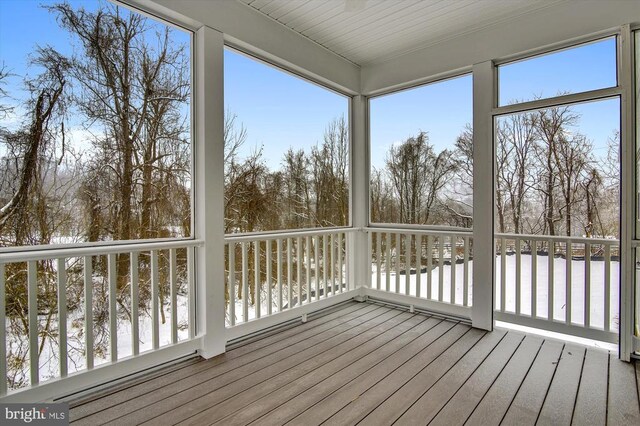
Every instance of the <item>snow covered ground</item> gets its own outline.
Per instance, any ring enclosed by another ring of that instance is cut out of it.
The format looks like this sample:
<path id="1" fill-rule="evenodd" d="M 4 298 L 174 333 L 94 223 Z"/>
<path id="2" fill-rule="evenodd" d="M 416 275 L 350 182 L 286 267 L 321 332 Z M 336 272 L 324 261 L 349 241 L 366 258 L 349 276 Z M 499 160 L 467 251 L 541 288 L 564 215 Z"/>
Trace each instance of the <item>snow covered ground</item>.
<path id="1" fill-rule="evenodd" d="M 248 303 L 247 318 L 244 318 L 243 311 L 243 299 L 235 299 L 234 310 L 235 324 L 239 324 L 256 318 L 256 307 Z M 269 303 L 266 284 L 265 286 L 264 282 L 260 289 L 260 305 L 261 317 L 267 316 L 267 308 Z M 275 285 L 272 289 L 271 301 L 272 313 L 278 312 L 278 303 L 279 299 L 278 292 L 278 287 Z M 282 302 L 283 310 L 286 310 L 289 305 L 288 300 L 289 296 L 288 291 L 288 286 L 283 283 L 282 290 Z M 298 306 L 298 287 L 296 282 L 292 287 L 292 300 L 291 307 Z M 306 282 L 302 286 L 302 304 L 308 304 Z M 312 301 L 316 301 L 316 286 L 315 279 L 311 279 Z M 231 310 L 228 305 L 226 315 L 226 325 L 231 327 Z M 327 297 L 334 296 L 330 282 L 327 285 Z M 320 298 L 324 298 L 324 288 L 322 282 L 320 282 Z M 338 282 L 337 277 L 334 286 L 335 294 L 339 293 Z M 344 279 L 342 291 L 346 291 Z M 343 272 L 343 277 L 347 276 Z M 238 293 L 236 286 L 236 294 Z"/>
<path id="2" fill-rule="evenodd" d="M 590 267 L 590 327 L 604 328 L 605 261 L 592 260 Z M 69 373 L 85 370 L 86 366 L 84 355 L 84 313 L 79 310 L 68 318 L 68 333 Z M 572 260 L 571 294 L 572 322 L 580 326 L 584 323 L 585 264 L 584 260 Z M 553 318 L 562 321 L 565 317 L 566 302 L 565 286 L 567 261 L 562 258 L 554 258 L 554 303 Z M 53 338 L 44 346 L 40 359 L 40 380 L 44 381 L 59 376 L 58 357 L 58 338 Z M 543 318 L 547 317 L 548 273 L 548 256 L 537 256 L 537 316 Z M 531 276 L 532 260 L 531 255 L 521 254 L 521 312 L 525 315 L 531 315 Z M 612 261 L 610 271 L 610 322 L 612 331 L 618 330 L 619 261 Z M 516 255 L 507 255 L 506 260 L 506 283 L 505 308 L 507 312 L 515 312 Z M 443 273 L 443 301 L 451 302 L 451 265 L 444 265 L 441 270 L 436 266 L 431 272 L 431 299 L 438 300 L 439 274 Z M 131 324 L 121 314 L 118 323 L 118 357 L 123 358 L 132 355 Z M 141 310 L 139 321 L 140 353 L 152 349 L 152 326 L 150 316 Z M 188 339 L 188 296 L 178 295 L 178 337 L 180 341 Z M 463 301 L 464 265 L 460 263 L 455 265 L 455 303 L 461 305 Z M 404 294 L 408 278 L 409 295 L 416 296 L 417 274 L 399 274 L 399 292 Z M 166 323 L 160 325 L 160 346 L 167 346 L 171 341 L 170 306 L 165 306 Z M 255 306 L 248 305 L 248 317 L 243 319 L 243 302 L 240 298 L 235 304 L 236 324 L 257 318 Z M 496 256 L 496 307 L 500 308 L 501 257 Z M 110 358 L 108 340 L 108 330 L 105 331 L 106 352 L 96 352 L 94 361 L 96 366 L 107 362 Z M 267 312 L 267 290 L 264 284 L 261 288 L 261 310 L 263 317 Z M 425 298 L 427 294 L 428 273 L 421 273 L 421 297 Z M 473 260 L 468 263 L 469 283 L 469 305 L 472 300 L 473 284 L 472 280 Z M 277 312 L 278 300 L 277 285 L 272 290 L 271 304 L 273 312 Z M 396 292 L 396 274 L 392 270 L 389 275 L 391 292 Z M 288 305 L 288 287 L 283 285 L 283 309 Z M 376 265 L 372 264 L 372 288 L 377 287 Z M 381 290 L 386 288 L 386 271 L 380 270 Z M 298 301 L 298 288 L 296 284 L 292 288 L 293 307 Z M 302 292 L 303 304 L 306 304 L 306 284 Z M 28 377 L 28 358 L 23 375 Z M 16 349 L 17 342 L 8 343 L 11 348 Z M 227 326 L 230 319 L 230 308 L 227 312 Z M 312 290 L 317 287 L 312 279 Z M 328 296 L 333 295 L 329 286 Z"/>
<path id="3" fill-rule="evenodd" d="M 590 265 L 590 327 L 604 328 L 605 278 L 605 261 L 591 260 Z M 582 325 L 584 321 L 585 277 L 585 260 L 572 260 L 571 265 L 571 293 L 572 323 Z M 554 283 L 553 290 L 554 300 L 553 319 L 564 321 L 566 305 L 566 260 L 562 258 L 554 258 Z M 546 318 L 548 310 L 548 267 L 549 258 L 545 256 L 537 256 L 536 288 L 537 292 L 537 316 Z M 532 255 L 521 254 L 521 314 L 531 315 L 531 293 Z M 506 255 L 506 277 L 505 310 L 509 312 L 515 312 L 516 300 L 516 255 Z M 614 332 L 618 329 L 619 271 L 619 261 L 612 261 L 610 271 L 610 314 L 611 328 Z M 463 300 L 464 265 L 458 262 L 455 266 L 455 303 L 461 305 Z M 451 302 L 451 265 L 444 265 L 442 269 L 443 279 L 443 301 Z M 400 274 L 400 283 L 399 292 L 405 294 L 407 276 L 409 279 L 409 295 L 416 296 L 416 274 Z M 496 256 L 496 308 L 500 308 L 501 257 Z M 431 298 L 437 301 L 440 268 L 436 267 L 431 272 L 432 291 Z M 427 292 L 428 273 L 421 273 L 421 297 L 426 298 Z M 472 279 L 473 261 L 469 261 L 469 304 L 471 304 L 473 288 Z M 396 273 L 390 271 L 390 292 L 396 292 Z M 372 266 L 372 279 L 371 284 L 374 289 L 377 285 L 376 266 Z M 382 291 L 386 288 L 386 273 L 382 269 L 380 273 Z"/>
<path id="4" fill-rule="evenodd" d="M 593 259 L 590 263 L 590 327 L 604 328 L 605 281 L 604 277 L 605 269 L 604 261 Z M 585 270 L 585 260 L 572 260 L 571 290 L 572 323 L 579 325 L 584 324 Z M 562 258 L 554 258 L 554 307 L 553 318 L 564 322 L 566 305 L 566 260 Z M 538 255 L 537 260 L 536 288 L 537 292 L 537 317 L 547 318 L 548 302 L 548 256 Z M 521 314 L 531 316 L 531 293 L 532 256 L 528 254 L 521 254 Z M 515 313 L 516 301 L 516 255 L 506 255 L 506 280 L 505 311 Z M 612 331 L 618 330 L 619 261 L 612 261 L 610 267 L 610 322 Z M 459 305 L 463 304 L 464 276 L 464 264 L 459 263 L 455 265 L 455 303 Z M 400 273 L 398 293 L 405 294 L 407 279 L 409 279 L 409 295 L 416 296 L 417 275 Z M 237 298 L 235 305 L 235 324 L 256 318 L 255 306 L 248 304 L 248 318 L 243 319 L 243 301 Z M 451 303 L 451 265 L 443 265 L 443 302 Z M 440 267 L 435 267 L 431 272 L 431 300 L 439 300 L 439 281 Z M 501 256 L 496 256 L 496 309 L 500 308 Z M 473 260 L 468 263 L 469 285 L 468 301 L 471 306 L 473 287 Z M 428 274 L 424 272 L 420 276 L 421 285 L 420 296 L 425 299 L 427 295 Z M 267 311 L 267 290 L 264 284 L 261 289 L 261 315 L 265 315 Z M 273 312 L 277 312 L 278 288 L 274 286 L 271 299 Z M 396 292 L 396 273 L 392 270 L 389 275 L 390 281 L 390 292 Z M 377 289 L 376 263 L 372 266 L 371 287 Z M 386 290 L 386 273 L 381 269 L 380 276 L 380 290 Z M 288 290 L 286 285 L 283 285 L 283 306 L 287 306 Z M 292 297 L 295 305 L 298 296 L 297 284 L 292 287 Z M 230 309 L 227 309 L 227 325 L 230 325 Z M 306 296 L 306 286 L 303 286 L 303 300 Z M 312 280 L 312 290 L 316 283 Z"/>
<path id="5" fill-rule="evenodd" d="M 85 370 L 86 364 L 84 345 L 84 313 L 81 308 L 68 317 L 67 324 L 68 336 L 67 340 L 68 360 L 68 374 Z M 41 382 L 54 378 L 59 377 L 59 341 L 56 335 L 54 338 L 48 338 L 43 347 L 39 359 L 39 377 Z M 123 315 L 119 315 L 118 326 L 118 359 L 124 358 L 132 355 L 131 322 L 127 319 L 123 319 Z M 152 350 L 152 321 L 150 316 L 141 309 L 139 319 L 139 349 L 140 353 Z M 188 340 L 188 296 L 179 294 L 177 298 L 178 306 L 177 310 L 178 318 L 178 341 Z M 170 308 L 167 304 L 164 309 L 166 322 L 159 324 L 159 343 L 161 347 L 171 344 L 171 331 Z M 104 337 L 106 345 L 106 352 L 97 351 L 94 355 L 94 365 L 98 366 L 109 362 L 110 358 L 109 348 L 108 323 Z M 21 344 L 24 349 L 28 344 L 28 339 L 25 335 L 18 338 L 9 336 L 9 349 L 15 352 Z M 24 379 L 28 381 L 29 373 L 29 359 L 27 353 L 26 362 L 22 371 L 10 373 L 10 375 L 16 374 L 16 380 Z M 41 327 L 46 321 L 46 316 L 39 316 Z M 57 324 L 57 317 L 52 317 L 53 322 Z M 43 344 L 41 338 L 39 344 Z"/>

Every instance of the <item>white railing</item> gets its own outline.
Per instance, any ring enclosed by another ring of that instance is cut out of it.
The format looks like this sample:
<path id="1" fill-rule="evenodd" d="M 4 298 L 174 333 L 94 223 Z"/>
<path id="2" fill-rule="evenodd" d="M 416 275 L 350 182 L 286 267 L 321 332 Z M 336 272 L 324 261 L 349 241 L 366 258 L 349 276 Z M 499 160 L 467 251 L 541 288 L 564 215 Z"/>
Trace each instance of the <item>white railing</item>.
<path id="1" fill-rule="evenodd" d="M 194 338 L 194 281 L 192 264 L 195 250 L 203 242 L 194 240 L 165 241 L 92 246 L 66 247 L 0 252 L 0 324 L 0 377 L 0 397 L 15 389 L 35 386 L 50 380 L 89 370 L 101 364 L 114 363 Z"/>
<path id="2" fill-rule="evenodd" d="M 496 234 L 496 272 L 495 307 L 497 320 L 608 342 L 616 342 L 618 326 L 619 240 L 533 235 Z"/>
<path id="3" fill-rule="evenodd" d="M 167 241 L 0 252 L 0 320 L 5 326 L 0 328 L 0 378 L 0 396 L 49 381 L 154 352 L 184 341 L 195 342 L 195 292 L 193 262 L 200 240 Z M 473 239 L 471 231 L 375 227 L 362 229 L 346 228 L 225 236 L 226 331 L 238 337 L 293 315 L 300 315 L 360 293 L 350 276 L 350 242 L 355 232 L 367 232 L 372 281 L 364 292 L 446 314 L 470 318 L 472 301 Z M 617 339 L 617 306 L 619 282 L 619 244 L 618 240 L 505 234 L 496 234 L 496 320 L 611 342 Z"/>
<path id="4" fill-rule="evenodd" d="M 458 309 L 452 311 L 450 307 L 459 306 L 467 308 L 472 305 L 472 288 L 471 284 L 473 252 L 471 231 L 394 228 L 368 228 L 369 234 L 370 259 L 372 263 L 371 288 L 389 294 L 399 294 L 441 304 L 439 311 L 459 315 L 462 311 Z"/>
<path id="5" fill-rule="evenodd" d="M 351 289 L 348 278 L 347 239 L 354 230 L 350 228 L 271 233 L 267 234 L 231 235 L 225 236 L 226 316 L 227 328 L 269 316 L 335 296 Z"/>

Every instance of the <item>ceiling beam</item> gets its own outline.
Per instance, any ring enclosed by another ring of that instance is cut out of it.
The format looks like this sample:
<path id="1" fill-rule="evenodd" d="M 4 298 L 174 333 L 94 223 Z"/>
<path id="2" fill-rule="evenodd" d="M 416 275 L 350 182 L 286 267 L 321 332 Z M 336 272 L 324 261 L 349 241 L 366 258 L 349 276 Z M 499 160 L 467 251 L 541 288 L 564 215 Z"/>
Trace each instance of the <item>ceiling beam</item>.
<path id="1" fill-rule="evenodd" d="M 122 2 L 195 30 L 204 25 L 223 33 L 226 42 L 236 47 L 249 52 L 269 62 L 283 67 L 293 72 L 347 94 L 357 94 L 360 89 L 360 67 L 255 10 L 249 6 L 233 0 L 217 1 L 187 0 L 121 0 Z"/>

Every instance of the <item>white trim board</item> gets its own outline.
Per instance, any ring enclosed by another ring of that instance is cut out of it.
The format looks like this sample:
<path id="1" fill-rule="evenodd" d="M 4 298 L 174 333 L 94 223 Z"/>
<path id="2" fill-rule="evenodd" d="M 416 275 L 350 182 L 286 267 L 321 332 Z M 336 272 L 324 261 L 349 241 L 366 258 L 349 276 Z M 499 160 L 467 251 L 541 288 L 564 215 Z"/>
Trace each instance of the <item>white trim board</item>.
<path id="1" fill-rule="evenodd" d="M 143 370 L 152 368 L 196 352 L 201 346 L 200 337 L 195 339 L 143 353 L 139 355 L 122 359 L 115 363 L 106 363 L 92 369 L 72 374 L 65 378 L 49 380 L 39 385 L 11 393 L 0 399 L 0 403 L 14 403 L 48 401 L 85 390 L 89 388 L 111 382 L 139 372 Z"/>
<path id="2" fill-rule="evenodd" d="M 353 95 L 360 91 L 360 67 L 354 64 L 290 29 L 272 20 L 250 7 L 232 0 L 216 1 L 182 0 L 125 0 L 128 4 L 182 25 L 198 28 L 205 25 L 224 34 L 225 41 L 235 47 L 262 58 L 271 63 L 290 70 L 297 74 L 345 93 Z"/>
<path id="3" fill-rule="evenodd" d="M 577 0 L 563 2 L 471 33 L 465 34 L 383 62 L 362 67 L 361 90 L 363 95 L 372 95 L 424 81 L 433 76 L 449 73 L 453 70 L 461 70 L 473 65 L 489 60 L 514 59 L 519 56 L 525 56 L 552 47 L 574 44 L 582 39 L 591 38 L 595 36 L 615 33 L 620 26 L 627 23 L 640 22 L 640 7 L 637 1 L 619 0 Z"/>

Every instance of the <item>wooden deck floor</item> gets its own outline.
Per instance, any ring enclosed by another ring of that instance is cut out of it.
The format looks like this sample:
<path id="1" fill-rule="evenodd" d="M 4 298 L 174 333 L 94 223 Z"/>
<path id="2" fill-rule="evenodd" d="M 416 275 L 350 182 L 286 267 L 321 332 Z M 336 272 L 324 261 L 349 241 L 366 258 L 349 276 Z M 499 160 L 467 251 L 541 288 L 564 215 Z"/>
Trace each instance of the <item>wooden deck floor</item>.
<path id="1" fill-rule="evenodd" d="M 549 425 L 640 425 L 637 378 L 634 365 L 621 362 L 607 352 L 512 331 L 482 332 L 463 324 L 373 304 L 351 302 L 335 308 L 327 314 L 305 323 L 232 349 L 223 355 L 209 360 L 191 360 L 93 398 L 71 404 L 71 421 L 75 424 L 118 424 L 263 425 L 348 425 L 352 424 L 375 425 L 397 424 L 406 425 L 491 425 L 495 424 L 518 425 L 534 424 Z"/>

